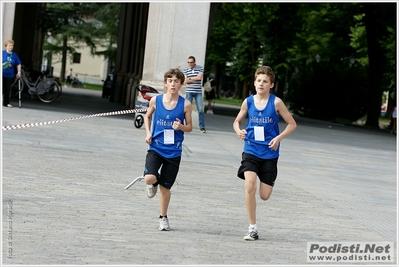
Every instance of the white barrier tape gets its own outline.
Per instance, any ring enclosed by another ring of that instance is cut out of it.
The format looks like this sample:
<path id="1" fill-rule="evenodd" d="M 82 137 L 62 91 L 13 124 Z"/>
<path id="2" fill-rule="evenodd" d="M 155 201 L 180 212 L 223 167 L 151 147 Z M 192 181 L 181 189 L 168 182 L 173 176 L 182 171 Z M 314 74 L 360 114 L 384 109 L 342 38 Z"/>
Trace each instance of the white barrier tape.
<path id="1" fill-rule="evenodd" d="M 134 113 L 144 112 L 148 109 L 146 108 L 143 108 L 139 109 L 135 109 L 118 111 L 103 113 L 94 114 L 90 115 L 79 116 L 71 118 L 57 120 L 44 122 L 40 122 L 24 124 L 5 126 L 2 127 L 2 131 L 32 127 L 52 124 L 69 121 L 87 118 L 96 117 L 109 116 L 116 115 L 120 115 Z"/>

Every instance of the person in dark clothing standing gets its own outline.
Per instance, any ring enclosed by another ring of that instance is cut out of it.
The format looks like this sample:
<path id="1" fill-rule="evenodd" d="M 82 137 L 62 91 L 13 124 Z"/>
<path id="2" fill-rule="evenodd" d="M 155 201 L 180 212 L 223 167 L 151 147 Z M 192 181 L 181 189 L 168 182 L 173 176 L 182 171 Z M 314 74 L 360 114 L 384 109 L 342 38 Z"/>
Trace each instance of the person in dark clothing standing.
<path id="1" fill-rule="evenodd" d="M 217 96 L 217 91 L 216 82 L 213 74 L 211 73 L 208 78 L 210 81 L 210 85 L 211 83 L 212 90 L 208 92 L 205 91 L 205 96 L 207 101 L 208 101 L 206 114 L 214 114 L 212 106 L 212 103 Z"/>

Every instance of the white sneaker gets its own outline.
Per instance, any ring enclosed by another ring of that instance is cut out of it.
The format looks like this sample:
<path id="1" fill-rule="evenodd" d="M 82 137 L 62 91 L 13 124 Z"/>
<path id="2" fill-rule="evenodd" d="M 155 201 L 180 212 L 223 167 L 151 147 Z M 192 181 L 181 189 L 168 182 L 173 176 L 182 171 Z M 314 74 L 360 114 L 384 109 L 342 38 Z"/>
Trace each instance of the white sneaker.
<path id="1" fill-rule="evenodd" d="M 10 104 L 5 105 L 9 108 L 10 108 L 14 107 Z"/>
<path id="2" fill-rule="evenodd" d="M 249 227 L 249 229 L 247 235 L 244 236 L 243 239 L 249 241 L 254 241 L 259 239 L 258 232 L 258 231 L 254 229 Z"/>
<path id="3" fill-rule="evenodd" d="M 213 114 L 215 113 L 211 110 L 207 110 L 207 112 L 205 113 L 209 114 Z"/>
<path id="4" fill-rule="evenodd" d="M 159 230 L 164 231 L 170 231 L 170 228 L 168 218 L 164 217 L 160 218 L 159 217 L 160 227 L 159 225 Z"/>
<path id="5" fill-rule="evenodd" d="M 155 196 L 157 192 L 158 186 L 148 185 L 147 185 L 146 189 L 148 198 L 153 198 Z"/>

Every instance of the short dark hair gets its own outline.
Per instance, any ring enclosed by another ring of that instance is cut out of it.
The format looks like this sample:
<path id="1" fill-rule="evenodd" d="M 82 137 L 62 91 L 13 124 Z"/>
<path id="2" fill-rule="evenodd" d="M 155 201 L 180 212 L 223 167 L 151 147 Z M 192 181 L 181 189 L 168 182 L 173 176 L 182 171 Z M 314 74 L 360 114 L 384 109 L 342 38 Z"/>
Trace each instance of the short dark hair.
<path id="1" fill-rule="evenodd" d="M 273 83 L 274 83 L 275 78 L 275 74 L 271 67 L 267 66 L 261 66 L 261 67 L 257 69 L 255 73 L 254 78 L 256 81 L 257 76 L 261 74 L 266 74 L 270 79 L 272 84 Z"/>
<path id="2" fill-rule="evenodd" d="M 194 56 L 189 56 L 188 59 L 193 59 L 194 61 L 195 63 L 196 61 L 196 60 Z"/>
<path id="3" fill-rule="evenodd" d="M 169 70 L 164 74 L 164 81 L 165 83 L 168 78 L 172 78 L 173 75 L 176 75 L 177 78 L 180 79 L 182 84 L 184 84 L 185 78 L 185 77 L 182 71 L 178 68 L 173 68 Z"/>

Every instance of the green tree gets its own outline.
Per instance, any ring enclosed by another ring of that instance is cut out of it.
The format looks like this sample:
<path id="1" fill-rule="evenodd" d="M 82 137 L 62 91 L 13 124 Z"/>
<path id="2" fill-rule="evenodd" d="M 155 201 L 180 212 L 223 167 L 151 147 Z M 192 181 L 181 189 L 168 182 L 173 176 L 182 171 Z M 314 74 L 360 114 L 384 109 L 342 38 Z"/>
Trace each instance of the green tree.
<path id="1" fill-rule="evenodd" d="M 367 119 L 366 124 L 373 127 L 377 127 L 378 123 L 379 111 L 381 103 L 377 98 L 382 95 L 382 91 L 389 91 L 390 98 L 388 100 L 388 111 L 390 111 L 392 106 L 396 103 L 396 47 L 395 6 L 391 4 L 383 4 L 377 5 L 363 4 L 359 6 L 359 15 L 355 15 L 356 26 L 351 28 L 351 41 L 350 45 L 356 50 L 357 60 L 360 64 L 366 67 L 369 77 L 368 83 L 370 87 L 367 87 L 366 94 L 368 100 Z M 386 115 L 387 119 L 391 114 L 387 111 Z"/>
<path id="2" fill-rule="evenodd" d="M 95 13 L 95 18 L 102 22 L 102 27 L 98 29 L 97 34 L 103 38 L 107 40 L 105 50 L 96 51 L 94 55 L 102 56 L 106 59 L 109 59 L 109 70 L 115 66 L 116 59 L 118 34 L 119 20 L 121 5 L 120 3 L 109 3 L 100 5 L 98 10 Z"/>
<path id="3" fill-rule="evenodd" d="M 285 45 L 289 42 L 289 38 L 281 38 L 281 29 L 288 35 L 293 34 L 292 28 L 290 23 L 286 23 L 282 17 L 276 16 L 276 14 L 284 14 L 288 16 L 295 14 L 295 10 L 287 5 L 283 6 L 278 4 L 244 3 L 222 3 L 218 10 L 215 22 L 207 49 L 207 62 L 217 62 L 220 66 L 220 70 L 236 78 L 236 83 L 235 98 L 243 98 L 253 91 L 253 74 L 256 68 L 263 64 L 274 66 L 279 59 L 287 57 L 287 49 L 281 49 L 281 44 Z M 279 66 L 277 66 L 274 71 L 279 72 Z M 285 73 L 286 66 L 284 65 L 282 73 Z M 227 66 L 228 61 L 232 63 Z"/>
<path id="4" fill-rule="evenodd" d="M 299 4 L 298 11 L 302 19 L 298 22 L 303 26 L 297 33 L 293 45 L 289 50 L 293 57 L 293 64 L 296 65 L 297 71 L 290 87 L 291 109 L 296 113 L 311 117 L 330 120 L 339 117 L 355 120 L 362 116 L 364 102 L 359 97 L 358 93 L 364 90 L 365 78 L 360 70 L 361 66 L 356 66 L 353 62 L 355 51 L 350 45 L 350 27 L 354 25 L 353 16 L 356 11 L 356 6 L 351 4 L 340 4 L 325 3 L 321 4 Z"/>
<path id="5" fill-rule="evenodd" d="M 117 30 L 118 20 L 115 14 L 119 15 L 119 4 L 112 3 L 108 4 L 86 3 L 58 3 L 47 3 L 45 9 L 41 10 L 38 23 L 43 31 L 52 37 L 52 42 L 45 42 L 43 49 L 50 52 L 50 57 L 55 54 L 60 54 L 62 62 L 61 67 L 61 79 L 65 81 L 66 63 L 68 57 L 72 60 L 74 52 L 83 44 L 89 47 L 92 55 L 104 56 L 106 58 L 115 59 L 115 45 L 117 37 Z M 98 47 L 102 46 L 106 40 L 108 41 L 106 49 L 102 51 L 97 51 Z"/>
<path id="6" fill-rule="evenodd" d="M 253 71 L 260 64 L 272 66 L 276 73 L 276 89 L 288 88 L 290 107 L 296 112 L 307 116 L 325 119 L 345 118 L 355 120 L 367 114 L 369 126 L 378 127 L 382 91 L 390 89 L 393 96 L 396 88 L 395 79 L 396 75 L 395 26 L 396 13 L 395 4 L 337 3 L 230 3 L 222 3 L 218 9 L 207 50 L 207 61 L 216 62 L 224 72 L 237 78 L 236 97 L 245 98 L 251 88 Z M 230 67 L 225 66 L 228 61 Z"/>
<path id="7" fill-rule="evenodd" d="M 395 69 L 393 63 L 394 59 L 392 51 L 392 45 L 385 46 L 395 38 L 392 38 L 396 24 L 396 4 L 384 4 L 366 3 L 362 5 L 364 12 L 364 23 L 366 30 L 367 48 L 367 52 L 369 64 L 369 89 L 366 95 L 367 99 L 367 118 L 366 125 L 377 128 L 378 127 L 378 120 L 380 115 L 381 99 L 383 92 L 389 88 L 389 80 L 385 79 L 384 83 L 384 76 L 388 78 L 394 75 L 383 75 L 386 73 L 391 73 Z"/>

